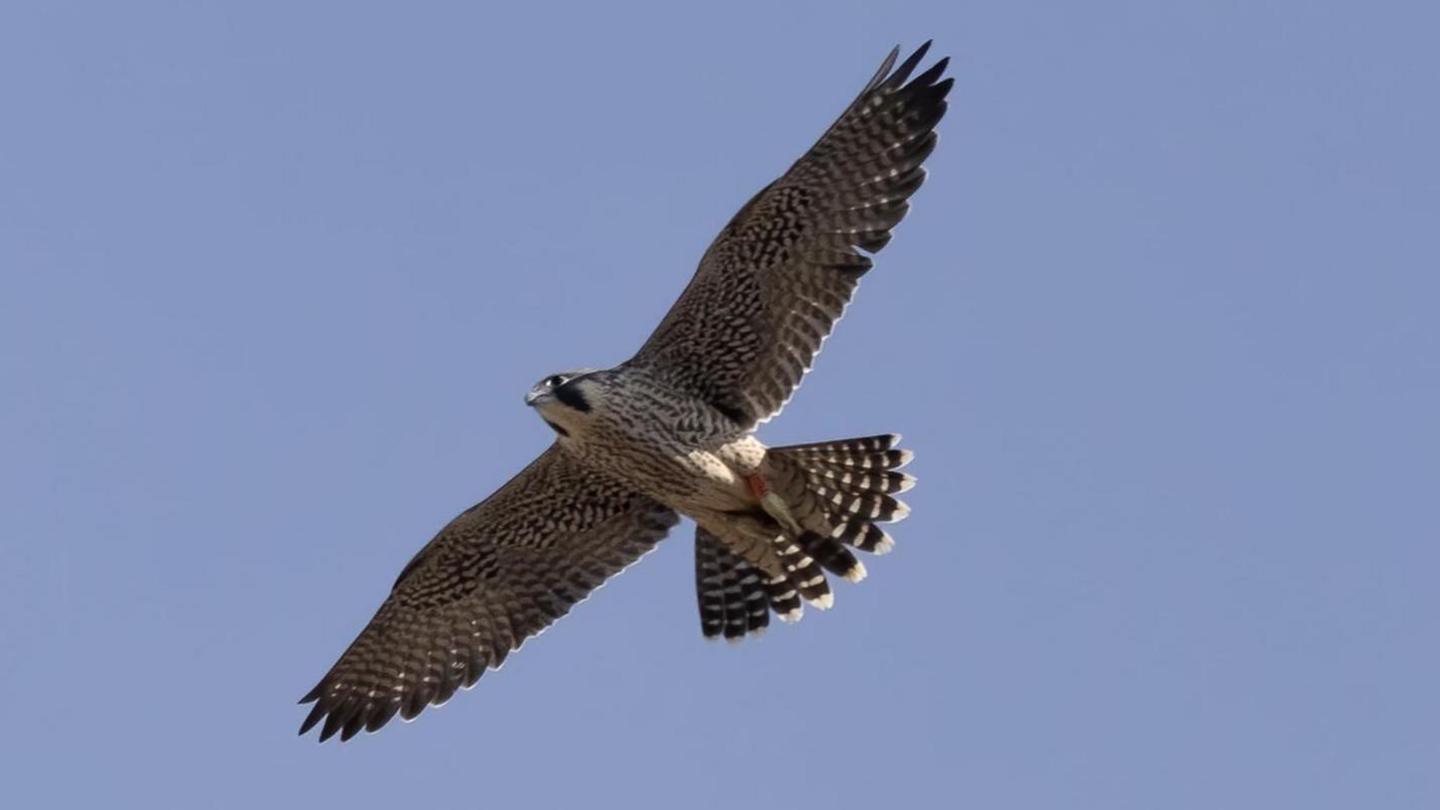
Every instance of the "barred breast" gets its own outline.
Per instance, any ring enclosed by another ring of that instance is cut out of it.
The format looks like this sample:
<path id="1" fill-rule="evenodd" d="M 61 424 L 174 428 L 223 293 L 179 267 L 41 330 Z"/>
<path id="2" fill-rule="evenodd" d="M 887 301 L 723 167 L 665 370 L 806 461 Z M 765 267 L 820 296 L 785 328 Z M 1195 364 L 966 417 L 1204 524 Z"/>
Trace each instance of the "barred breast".
<path id="1" fill-rule="evenodd" d="M 674 509 L 693 515 L 695 511 L 744 509 L 752 505 L 742 476 L 757 469 L 764 455 L 765 447 L 720 411 L 697 397 L 676 393 L 642 371 L 633 371 L 611 381 L 609 389 L 623 396 L 607 396 L 604 409 L 598 409 L 593 422 L 584 433 L 561 441 L 582 463 L 630 485 Z"/>

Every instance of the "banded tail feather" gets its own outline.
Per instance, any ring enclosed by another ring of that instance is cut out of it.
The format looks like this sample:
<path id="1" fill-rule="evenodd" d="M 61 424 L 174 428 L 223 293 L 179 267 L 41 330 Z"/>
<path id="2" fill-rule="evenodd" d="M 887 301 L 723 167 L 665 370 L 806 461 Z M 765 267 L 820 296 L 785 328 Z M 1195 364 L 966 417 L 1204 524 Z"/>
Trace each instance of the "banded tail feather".
<path id="1" fill-rule="evenodd" d="M 798 592 L 789 581 L 786 575 L 781 575 L 767 578 L 764 583 L 771 608 L 783 622 L 790 623 L 798 621 L 803 616 L 803 603 Z"/>
<path id="2" fill-rule="evenodd" d="M 812 532 L 806 532 L 797 539 L 801 548 L 818 562 L 823 569 L 853 582 L 858 582 L 864 579 L 867 573 L 862 563 L 837 539 Z"/>
<path id="3" fill-rule="evenodd" d="M 746 634 L 761 634 L 769 624 L 770 593 L 764 576 L 743 559 L 733 553 L 715 536 L 697 526 L 696 541 L 696 583 L 703 635 L 707 638 L 723 637 L 734 642 Z"/>
<path id="4" fill-rule="evenodd" d="M 833 605 L 834 597 L 820 564 L 809 554 L 805 551 L 799 538 L 793 538 L 782 534 L 774 540 L 775 548 L 781 562 L 785 567 L 786 574 L 789 581 L 799 593 L 800 597 L 820 609 L 827 609 Z"/>
<path id="5" fill-rule="evenodd" d="M 844 440 L 769 448 L 764 469 L 765 478 L 804 529 L 796 535 L 781 529 L 773 540 L 773 549 L 784 570 L 762 572 L 728 549 L 723 541 L 700 529 L 696 539 L 697 592 L 704 636 L 736 640 L 768 625 L 768 611 L 774 611 L 782 621 L 795 622 L 802 616 L 805 601 L 825 610 L 835 601 L 825 572 L 859 583 L 868 573 L 852 549 L 883 556 L 893 549 L 894 541 L 878 524 L 903 520 L 910 508 L 894 496 L 913 488 L 914 478 L 897 470 L 913 458 L 911 451 L 898 449 L 899 435 L 885 434 Z"/>
<path id="6" fill-rule="evenodd" d="M 873 436 L 770 448 L 766 459 L 779 477 L 791 483 L 782 496 L 794 503 L 796 513 L 815 513 L 800 541 L 802 549 L 826 570 L 858 583 L 867 572 L 846 546 L 879 555 L 892 550 L 894 541 L 877 524 L 904 520 L 910 508 L 894 496 L 914 487 L 914 478 L 897 470 L 912 461 L 912 452 L 896 448 L 901 438 L 898 434 L 882 434 Z"/>
<path id="7" fill-rule="evenodd" d="M 882 434 L 873 436 L 827 442 L 772 447 L 769 452 L 793 459 L 808 471 L 820 473 L 838 468 L 844 471 L 867 470 L 891 471 L 901 469 L 913 459 L 913 453 L 908 450 L 895 449 L 902 437 L 898 434 Z M 901 479 L 909 479 L 913 486 L 913 479 L 902 475 Z M 906 486 L 896 492 L 910 488 Z"/>

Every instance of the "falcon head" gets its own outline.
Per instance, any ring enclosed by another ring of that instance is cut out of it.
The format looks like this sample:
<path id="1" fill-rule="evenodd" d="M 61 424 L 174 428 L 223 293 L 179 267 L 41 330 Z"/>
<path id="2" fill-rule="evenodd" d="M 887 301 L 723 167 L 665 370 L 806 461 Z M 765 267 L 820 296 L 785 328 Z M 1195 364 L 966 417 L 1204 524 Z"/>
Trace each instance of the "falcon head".
<path id="1" fill-rule="evenodd" d="M 535 408 L 543 420 L 561 437 L 570 437 L 576 430 L 583 430 L 588 423 L 594 408 L 603 397 L 603 386 L 592 370 L 579 370 L 549 375 L 541 380 L 526 394 L 525 401 L 528 406 Z"/>

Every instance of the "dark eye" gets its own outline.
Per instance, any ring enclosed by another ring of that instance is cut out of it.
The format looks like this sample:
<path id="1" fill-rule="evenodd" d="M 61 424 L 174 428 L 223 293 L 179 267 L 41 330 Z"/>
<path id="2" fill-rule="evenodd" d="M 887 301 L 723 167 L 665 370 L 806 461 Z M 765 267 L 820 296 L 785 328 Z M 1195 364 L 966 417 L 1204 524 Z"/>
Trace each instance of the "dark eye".
<path id="1" fill-rule="evenodd" d="M 561 375 L 553 375 L 545 380 L 546 387 L 553 388 L 558 387 L 565 382 L 565 378 Z"/>

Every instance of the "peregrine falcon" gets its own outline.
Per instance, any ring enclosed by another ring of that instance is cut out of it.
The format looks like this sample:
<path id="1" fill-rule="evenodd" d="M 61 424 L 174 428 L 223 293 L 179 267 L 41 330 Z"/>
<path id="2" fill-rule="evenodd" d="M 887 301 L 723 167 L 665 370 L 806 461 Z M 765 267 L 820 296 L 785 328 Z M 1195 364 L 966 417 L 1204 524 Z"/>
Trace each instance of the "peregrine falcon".
<path id="1" fill-rule="evenodd" d="M 947 58 L 911 77 L 930 47 L 928 41 L 896 67 L 898 49 L 891 52 L 858 96 L 803 157 L 742 207 L 706 251 L 690 283 L 636 355 L 614 368 L 547 375 L 526 394 L 525 401 L 557 434 L 550 448 L 492 495 L 455 518 L 408 562 L 373 619 L 301 703 L 315 703 L 299 733 L 321 724 L 320 740 L 381 729 L 397 713 L 407 720 L 469 687 L 600 585 L 650 551 L 684 515 L 694 520 L 696 586 L 702 634 L 734 640 L 765 630 L 772 612 L 785 622 L 800 619 L 805 602 L 822 610 L 834 603 L 827 573 L 858 583 L 867 572 L 853 550 L 884 555 L 894 543 L 878 524 L 901 520 L 909 509 L 894 497 L 914 481 L 897 470 L 911 459 L 895 434 L 768 448 L 753 433 L 789 400 L 878 252 L 909 209 L 908 200 L 922 184 L 953 79 L 944 77 Z"/>

